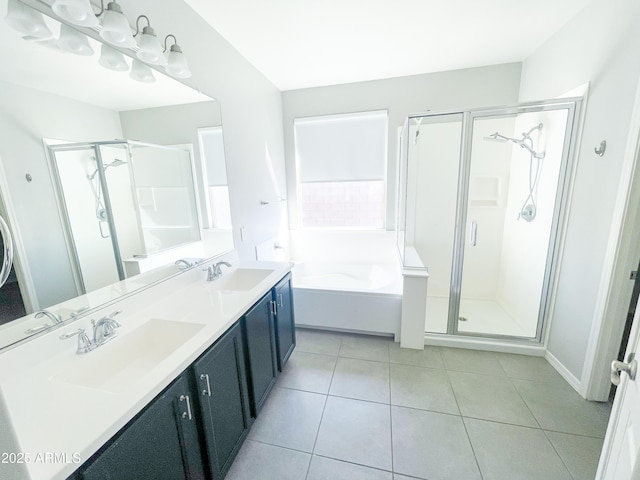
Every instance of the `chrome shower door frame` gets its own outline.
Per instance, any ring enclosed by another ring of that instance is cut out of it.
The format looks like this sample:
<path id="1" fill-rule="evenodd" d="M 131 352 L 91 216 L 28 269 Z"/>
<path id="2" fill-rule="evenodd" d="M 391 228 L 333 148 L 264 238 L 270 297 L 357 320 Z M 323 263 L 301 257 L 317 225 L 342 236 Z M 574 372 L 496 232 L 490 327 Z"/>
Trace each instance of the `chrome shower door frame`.
<path id="1" fill-rule="evenodd" d="M 505 107 L 468 110 L 463 113 L 463 141 L 461 151 L 457 198 L 457 213 L 453 255 L 447 333 L 451 335 L 520 341 L 530 343 L 540 343 L 543 337 L 546 321 L 551 311 L 558 270 L 557 266 L 560 255 L 564 228 L 560 228 L 566 221 L 570 194 L 569 193 L 577 143 L 577 131 L 578 119 L 582 106 L 582 97 L 578 97 L 519 104 Z M 464 259 L 466 230 L 471 164 L 471 160 L 474 120 L 487 117 L 509 116 L 527 113 L 560 110 L 567 109 L 567 120 L 552 222 L 537 321 L 536 334 L 534 338 L 506 335 L 459 331 L 458 327 Z"/>
<path id="2" fill-rule="evenodd" d="M 100 148 L 102 146 L 124 146 L 128 151 L 129 147 L 126 141 L 105 141 L 101 142 L 57 144 L 53 145 L 45 143 L 54 182 L 59 213 L 63 222 L 65 237 L 68 246 L 68 250 L 73 267 L 73 275 L 79 295 L 87 293 L 82 277 L 80 264 L 68 214 L 65 205 L 65 201 L 60 174 L 56 162 L 55 152 L 86 150 L 92 150 L 95 154 L 99 180 L 103 193 L 103 198 L 111 240 L 118 277 L 121 281 L 126 278 L 117 237 L 113 213 Z"/>

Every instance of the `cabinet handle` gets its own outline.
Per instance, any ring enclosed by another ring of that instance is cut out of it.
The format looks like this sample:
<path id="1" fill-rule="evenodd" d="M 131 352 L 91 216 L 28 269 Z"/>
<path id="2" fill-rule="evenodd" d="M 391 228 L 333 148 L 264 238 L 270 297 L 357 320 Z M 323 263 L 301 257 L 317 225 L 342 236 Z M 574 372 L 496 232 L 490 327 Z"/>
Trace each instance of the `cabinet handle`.
<path id="1" fill-rule="evenodd" d="M 192 418 L 192 416 L 190 404 L 190 400 L 188 395 L 181 395 L 179 398 L 180 402 L 185 401 L 186 401 L 187 411 L 182 413 L 182 418 L 188 418 L 190 421 Z"/>
<path id="2" fill-rule="evenodd" d="M 271 310 L 274 316 L 277 315 L 277 303 L 275 301 L 270 301 L 271 309 Z"/>
<path id="3" fill-rule="evenodd" d="M 207 395 L 211 397 L 212 396 L 211 391 L 209 376 L 208 374 L 201 374 L 200 377 L 201 380 L 206 380 L 206 386 L 207 386 L 206 390 L 202 390 L 202 395 Z"/>
<path id="4" fill-rule="evenodd" d="M 278 300 L 279 300 L 278 304 L 279 302 L 279 307 L 282 308 L 283 308 L 283 295 L 281 294 L 277 294 Z"/>

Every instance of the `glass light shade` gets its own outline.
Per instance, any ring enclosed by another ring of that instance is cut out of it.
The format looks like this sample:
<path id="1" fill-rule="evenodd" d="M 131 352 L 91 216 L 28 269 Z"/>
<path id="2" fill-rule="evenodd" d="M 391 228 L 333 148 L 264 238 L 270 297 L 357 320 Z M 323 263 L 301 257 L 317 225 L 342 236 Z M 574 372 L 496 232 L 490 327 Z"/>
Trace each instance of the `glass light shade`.
<path id="1" fill-rule="evenodd" d="M 9 26 L 23 34 L 38 38 L 46 38 L 52 36 L 52 32 L 47 26 L 44 21 L 43 15 L 30 7 L 16 0 L 8 0 L 7 13 L 5 20 Z"/>
<path id="2" fill-rule="evenodd" d="M 152 28 L 148 27 L 144 27 L 138 43 L 139 49 L 137 52 L 137 57 L 141 60 L 152 65 L 167 65 L 167 60 L 164 54 L 160 41 L 155 34 Z"/>
<path id="3" fill-rule="evenodd" d="M 59 43 L 60 46 L 64 51 L 78 55 L 85 56 L 90 56 L 94 54 L 94 51 L 90 45 L 86 36 L 66 24 L 61 24 Z"/>
<path id="4" fill-rule="evenodd" d="M 188 78 L 191 76 L 191 72 L 188 66 L 186 58 L 177 44 L 171 46 L 167 59 L 167 64 L 165 67 L 166 72 L 170 75 L 177 78 Z"/>
<path id="5" fill-rule="evenodd" d="M 131 32 L 127 19 L 123 15 L 119 5 L 115 1 L 109 3 L 102 16 L 102 28 L 99 35 L 107 42 L 114 46 L 130 48 L 134 47 L 136 43 Z"/>
<path id="6" fill-rule="evenodd" d="M 155 82 L 155 77 L 153 76 L 151 68 L 138 59 L 133 59 L 130 75 L 130 77 L 138 81 L 146 83 L 151 83 Z"/>
<path id="7" fill-rule="evenodd" d="M 89 0 L 55 0 L 51 8 L 61 18 L 75 25 L 92 28 L 97 27 L 99 23 L 99 21 L 93 11 Z"/>
<path id="8" fill-rule="evenodd" d="M 99 64 L 111 70 L 118 71 L 127 71 L 129 67 L 125 60 L 123 55 L 119 52 L 106 44 L 102 44 L 101 50 L 101 54 L 99 60 Z"/>

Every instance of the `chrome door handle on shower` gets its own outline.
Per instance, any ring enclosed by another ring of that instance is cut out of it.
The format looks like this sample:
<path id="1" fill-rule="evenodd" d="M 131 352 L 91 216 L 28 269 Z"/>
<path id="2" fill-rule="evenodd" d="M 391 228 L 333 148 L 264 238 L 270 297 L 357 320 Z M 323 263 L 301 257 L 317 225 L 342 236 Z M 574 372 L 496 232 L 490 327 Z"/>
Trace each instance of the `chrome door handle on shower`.
<path id="1" fill-rule="evenodd" d="M 99 226 L 101 237 L 106 239 L 110 237 L 109 233 L 108 233 L 105 234 L 103 230 L 103 224 L 105 224 L 108 222 L 104 221 L 99 221 Z M 108 232 L 108 228 L 107 231 Z"/>
<path id="2" fill-rule="evenodd" d="M 478 226 L 476 221 L 472 221 L 470 231 L 470 242 L 471 246 L 476 246 L 477 242 L 477 228 Z"/>

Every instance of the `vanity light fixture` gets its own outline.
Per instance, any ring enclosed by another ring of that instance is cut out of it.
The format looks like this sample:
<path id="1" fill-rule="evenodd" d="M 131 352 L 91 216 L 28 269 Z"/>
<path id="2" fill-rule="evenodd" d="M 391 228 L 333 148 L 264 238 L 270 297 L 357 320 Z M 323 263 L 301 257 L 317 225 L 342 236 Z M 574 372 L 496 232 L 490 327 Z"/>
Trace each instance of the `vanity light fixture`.
<path id="1" fill-rule="evenodd" d="M 90 0 L 55 0 L 51 7 L 54 13 L 58 15 L 61 18 L 75 25 L 84 27 L 93 28 L 97 27 L 99 25 L 99 21 L 97 17 L 94 13 L 91 5 Z"/>
<path id="2" fill-rule="evenodd" d="M 133 59 L 131 68 L 130 77 L 138 81 L 146 83 L 151 83 L 155 82 L 155 77 L 153 76 L 151 68 L 137 58 Z"/>
<path id="3" fill-rule="evenodd" d="M 99 64 L 103 66 L 108 69 L 116 71 L 127 71 L 129 67 L 124 58 L 124 55 L 115 49 L 106 44 L 102 44 L 101 49 L 101 54 L 99 60 Z"/>
<path id="4" fill-rule="evenodd" d="M 129 48 L 133 48 L 136 44 L 128 22 L 126 18 L 123 14 L 120 5 L 115 1 L 111 1 L 100 15 L 102 16 L 102 28 L 99 35 L 107 42 L 115 46 Z"/>
<path id="5" fill-rule="evenodd" d="M 172 37 L 175 43 L 171 45 L 170 50 L 167 56 L 167 64 L 165 67 L 166 72 L 170 75 L 177 78 L 188 78 L 191 76 L 191 72 L 189 68 L 185 57 L 180 47 L 177 43 L 176 36 L 170 34 L 165 37 L 164 44 L 164 51 L 167 52 L 167 40 Z"/>
<path id="6" fill-rule="evenodd" d="M 47 38 L 53 35 L 51 31 L 47 26 L 44 21 L 43 15 L 17 0 L 8 0 L 7 14 L 5 20 L 12 28 L 25 35 L 38 38 Z"/>
<path id="7" fill-rule="evenodd" d="M 148 64 L 155 65 L 167 65 L 167 60 L 164 55 L 163 48 L 160 41 L 157 37 L 154 30 L 150 25 L 149 18 L 145 15 L 139 15 L 136 21 L 136 32 L 133 37 L 139 36 L 138 43 L 138 50 L 136 54 L 138 58 Z M 140 32 L 139 24 L 141 19 L 145 19 L 147 22 L 147 26 L 143 27 L 142 31 Z"/>
<path id="8" fill-rule="evenodd" d="M 94 54 L 94 50 L 90 45 L 86 36 L 73 28 L 63 23 L 61 24 L 60 33 L 58 44 L 64 51 L 78 55 L 85 56 L 90 56 Z"/>

